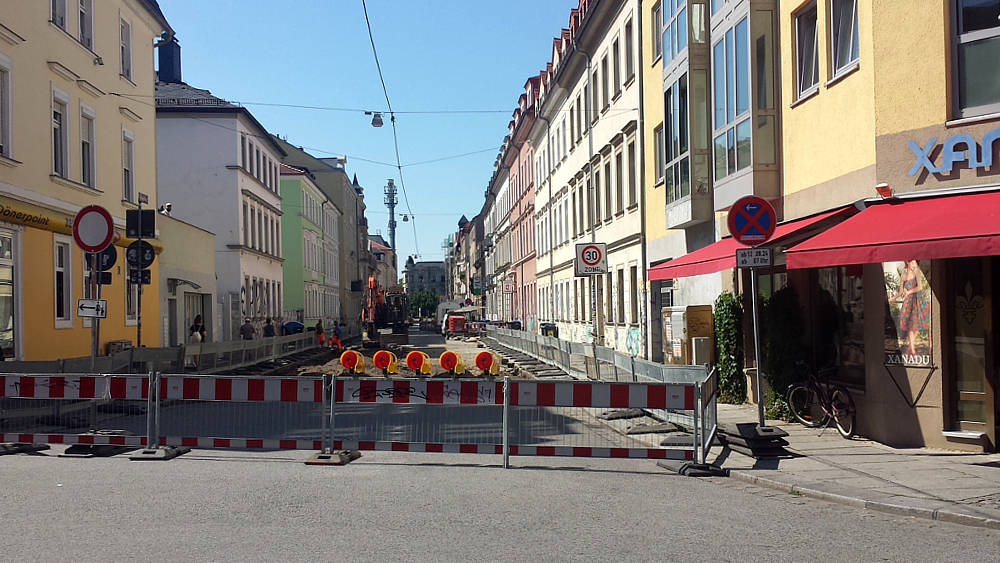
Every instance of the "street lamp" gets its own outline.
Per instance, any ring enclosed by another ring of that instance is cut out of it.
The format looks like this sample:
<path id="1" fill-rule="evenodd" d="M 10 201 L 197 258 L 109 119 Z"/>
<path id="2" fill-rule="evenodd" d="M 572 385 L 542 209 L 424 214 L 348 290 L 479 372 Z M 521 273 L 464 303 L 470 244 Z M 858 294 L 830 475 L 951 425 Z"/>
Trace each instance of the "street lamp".
<path id="1" fill-rule="evenodd" d="M 377 128 L 383 126 L 382 112 L 365 111 L 365 115 L 373 115 L 371 125 Z"/>

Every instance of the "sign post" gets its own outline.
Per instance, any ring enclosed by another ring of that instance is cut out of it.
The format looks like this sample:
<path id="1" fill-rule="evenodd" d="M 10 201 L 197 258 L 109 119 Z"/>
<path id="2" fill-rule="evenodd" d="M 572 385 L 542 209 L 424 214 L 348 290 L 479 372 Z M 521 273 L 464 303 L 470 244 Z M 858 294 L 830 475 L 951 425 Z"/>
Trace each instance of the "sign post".
<path id="1" fill-rule="evenodd" d="M 773 235 L 776 222 L 776 213 L 768 201 L 756 196 L 746 196 L 737 200 L 731 207 L 727 217 L 728 226 L 734 240 L 752 248 L 737 250 L 737 264 L 747 263 L 740 268 L 750 268 L 753 317 L 756 398 L 758 406 L 758 427 L 765 427 L 762 364 L 760 353 L 759 307 L 758 284 L 756 270 L 757 266 L 771 265 L 770 249 L 760 249 L 756 246 L 765 242 Z"/>
<path id="2" fill-rule="evenodd" d="M 97 308 L 101 309 L 101 314 L 80 314 L 86 310 L 83 306 L 82 301 L 99 301 L 99 257 L 112 242 L 115 234 L 113 218 L 106 209 L 98 205 L 89 205 L 82 208 L 74 218 L 72 231 L 76 244 L 86 252 L 91 253 L 90 282 L 91 299 L 82 299 L 78 311 L 78 316 L 85 316 L 92 317 L 91 373 L 96 373 L 96 363 L 99 341 L 99 332 L 100 318 L 104 318 L 106 313 L 106 301 L 98 305 L 91 303 L 95 313 Z"/>

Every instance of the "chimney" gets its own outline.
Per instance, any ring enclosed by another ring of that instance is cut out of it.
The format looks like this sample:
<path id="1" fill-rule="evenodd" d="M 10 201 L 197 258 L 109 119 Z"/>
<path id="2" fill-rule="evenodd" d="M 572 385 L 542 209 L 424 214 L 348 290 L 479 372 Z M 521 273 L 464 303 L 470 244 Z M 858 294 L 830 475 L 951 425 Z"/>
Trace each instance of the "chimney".
<path id="1" fill-rule="evenodd" d="M 158 47 L 159 53 L 159 60 L 158 81 L 166 83 L 181 83 L 181 62 L 180 47 L 175 37 L 168 42 L 163 44 Z"/>

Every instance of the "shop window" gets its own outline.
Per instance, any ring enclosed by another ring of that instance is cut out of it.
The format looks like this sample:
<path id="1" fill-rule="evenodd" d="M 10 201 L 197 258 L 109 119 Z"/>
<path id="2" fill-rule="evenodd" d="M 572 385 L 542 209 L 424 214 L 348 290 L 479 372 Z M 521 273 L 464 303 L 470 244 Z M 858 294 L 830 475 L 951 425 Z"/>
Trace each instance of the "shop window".
<path id="1" fill-rule="evenodd" d="M 72 266 L 71 249 L 73 244 L 71 238 L 61 235 L 54 235 L 53 257 L 54 261 L 54 304 L 56 328 L 72 328 L 73 323 Z"/>
<path id="2" fill-rule="evenodd" d="M 14 308 L 15 304 L 14 291 L 14 262 L 13 233 L 0 231 L 0 357 L 4 360 L 15 358 L 15 340 L 14 323 L 15 317 Z"/>
<path id="3" fill-rule="evenodd" d="M 812 304 L 814 365 L 818 368 L 833 366 L 839 367 L 836 380 L 863 387 L 865 383 L 864 338 L 863 282 L 863 266 L 854 266 L 818 269 L 818 294 Z"/>
<path id="4" fill-rule="evenodd" d="M 995 63 L 1000 57 L 1000 0 L 957 0 L 957 21 L 955 43 L 958 61 L 956 81 L 957 82 L 959 111 L 961 117 L 968 117 L 993 113 L 1000 111 L 1000 67 Z"/>
<path id="5" fill-rule="evenodd" d="M 885 327 L 885 363 L 926 367 L 931 365 L 932 352 L 931 327 L 931 306 L 930 261 L 920 261 L 913 260 L 904 262 L 888 262 L 882 264 L 887 298 L 887 317 Z"/>
<path id="6" fill-rule="evenodd" d="M 988 418 L 990 388 L 987 379 L 987 339 L 991 333 L 989 307 L 985 293 L 983 260 L 979 258 L 963 258 L 951 261 L 950 306 L 954 307 L 951 322 L 954 356 L 954 417 L 960 430 L 982 431 Z"/>
<path id="7" fill-rule="evenodd" d="M 831 45 L 833 67 L 835 76 L 850 68 L 859 59 L 858 17 L 856 0 L 831 0 L 831 7 L 832 16 Z"/>

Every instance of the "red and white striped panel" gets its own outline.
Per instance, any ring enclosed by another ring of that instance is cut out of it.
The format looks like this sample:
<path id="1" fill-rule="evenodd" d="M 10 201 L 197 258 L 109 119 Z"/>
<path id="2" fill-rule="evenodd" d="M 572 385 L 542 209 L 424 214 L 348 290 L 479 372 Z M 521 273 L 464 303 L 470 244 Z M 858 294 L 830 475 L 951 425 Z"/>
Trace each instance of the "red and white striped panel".
<path id="1" fill-rule="evenodd" d="M 23 434 L 9 433 L 0 435 L 0 443 L 8 442 L 21 443 L 75 444 L 146 446 L 146 436 L 93 435 L 55 434 Z"/>
<path id="2" fill-rule="evenodd" d="M 208 377 L 165 377 L 160 380 L 161 386 L 160 395 L 162 399 L 181 399 L 211 401 L 225 401 L 244 402 L 267 401 L 302 402 L 323 402 L 323 387 L 321 379 L 230 378 Z"/>
<path id="3" fill-rule="evenodd" d="M 296 440 L 274 439 L 235 439 L 204 437 L 160 437 L 159 441 L 160 445 L 177 446 L 186 446 L 199 448 L 214 449 L 232 448 L 236 449 L 287 450 L 323 450 L 323 440 Z"/>
<path id="4" fill-rule="evenodd" d="M 510 455 L 533 456 L 587 457 L 604 458 L 660 459 L 685 460 L 693 460 L 694 449 L 611 448 L 573 447 L 511 446 Z"/>
<path id="5" fill-rule="evenodd" d="M 23 398 L 76 399 L 86 399 L 101 398 L 110 383 L 112 399 L 146 399 L 148 395 L 148 377 L 107 376 L 63 377 L 47 377 L 7 375 L 0 377 L 0 397 Z"/>
<path id="6" fill-rule="evenodd" d="M 342 403 L 405 403 L 436 404 L 480 404 L 503 405 L 503 382 L 471 380 L 467 381 L 372 378 L 374 379 L 350 379 L 337 381 L 336 401 Z"/>
<path id="7" fill-rule="evenodd" d="M 510 405 L 612 408 L 637 408 L 691 410 L 695 406 L 693 386 L 669 384 L 639 383 L 573 382 L 533 382 L 517 381 L 512 383 Z"/>
<path id="8" fill-rule="evenodd" d="M 503 454 L 503 445 L 483 444 L 437 443 L 380 442 L 376 441 L 344 441 L 334 440 L 332 449 L 339 450 L 392 451 L 398 452 L 443 453 Z"/>
<path id="9" fill-rule="evenodd" d="M 605 458 L 662 459 L 691 460 L 694 453 L 693 449 L 614 448 L 520 446 L 511 445 L 509 455 L 532 456 L 551 456 Z M 503 446 L 490 444 L 458 444 L 361 441 L 333 441 L 333 449 L 338 450 L 388 451 L 399 452 L 446 453 L 503 454 Z"/>

